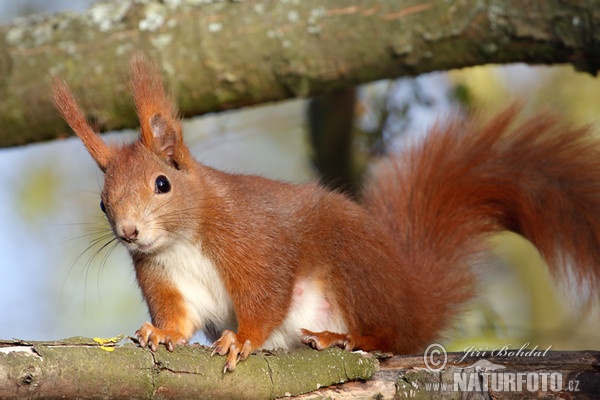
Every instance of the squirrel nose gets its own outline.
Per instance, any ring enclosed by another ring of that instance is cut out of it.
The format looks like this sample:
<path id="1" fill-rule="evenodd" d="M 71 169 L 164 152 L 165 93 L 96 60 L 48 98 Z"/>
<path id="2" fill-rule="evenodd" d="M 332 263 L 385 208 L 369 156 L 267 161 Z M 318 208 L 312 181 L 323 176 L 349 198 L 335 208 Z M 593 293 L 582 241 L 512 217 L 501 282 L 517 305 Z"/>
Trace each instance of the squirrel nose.
<path id="1" fill-rule="evenodd" d="M 121 226 L 119 230 L 119 237 L 123 240 L 128 243 L 132 243 L 136 241 L 138 237 L 139 231 L 136 225 L 132 223 L 126 223 Z"/>

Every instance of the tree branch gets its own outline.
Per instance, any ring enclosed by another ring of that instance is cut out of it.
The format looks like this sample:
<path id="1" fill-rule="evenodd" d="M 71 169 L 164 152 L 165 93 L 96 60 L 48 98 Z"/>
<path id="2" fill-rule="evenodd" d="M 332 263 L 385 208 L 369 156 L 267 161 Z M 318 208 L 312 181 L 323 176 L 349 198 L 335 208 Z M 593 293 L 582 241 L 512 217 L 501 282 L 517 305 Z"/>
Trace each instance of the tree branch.
<path id="1" fill-rule="evenodd" d="M 74 338 L 62 341 L 48 342 L 0 341 L 0 399 L 43 398 L 209 398 L 250 398 L 263 399 L 295 395 L 312 391 L 318 388 L 357 379 L 365 380 L 371 377 L 378 367 L 377 359 L 367 354 L 351 353 L 336 349 L 320 352 L 308 348 L 290 353 L 282 352 L 260 353 L 239 364 L 233 373 L 223 374 L 224 357 L 212 357 L 209 348 L 198 346 L 177 346 L 172 354 L 162 347 L 155 353 L 138 347 L 131 343 L 119 344 L 118 339 L 106 341 L 83 338 Z"/>
<path id="2" fill-rule="evenodd" d="M 364 398 L 393 399 L 518 399 L 563 399 L 567 398 L 588 399 L 597 398 L 600 393 L 600 351 L 550 351 L 538 356 L 516 355 L 519 350 L 511 350 L 504 353 L 488 351 L 485 355 L 467 356 L 463 353 L 448 353 L 445 367 L 439 371 L 431 371 L 426 368 L 423 355 L 413 356 L 394 356 L 380 360 L 379 370 L 368 381 L 355 381 L 323 388 L 308 394 L 297 396 L 296 399 L 321 399 L 325 398 L 348 399 Z"/>
<path id="3" fill-rule="evenodd" d="M 474 2 L 372 0 L 368 2 L 352 0 L 255 1 L 235 2 L 170 2 L 153 0 L 144 2 L 116 1 L 96 4 L 84 15 L 65 14 L 20 19 L 0 29 L 0 148 L 55 138 L 69 131 L 59 118 L 51 102 L 50 83 L 53 75 L 65 78 L 100 128 L 113 129 L 137 126 L 128 86 L 128 61 L 132 52 L 140 50 L 159 61 L 176 96 L 176 100 L 183 114 L 188 116 L 229 108 L 312 94 L 375 80 L 488 63 L 572 63 L 577 69 L 596 74 L 600 66 L 600 0 L 525 2 L 518 0 L 486 0 Z"/>
<path id="4" fill-rule="evenodd" d="M 264 352 L 252 355 L 231 373 L 222 374 L 224 357 L 210 357 L 210 350 L 201 346 L 177 346 L 172 354 L 162 347 L 155 353 L 138 347 L 123 338 L 103 339 L 72 338 L 67 340 L 51 342 L 0 341 L 0 399 L 39 398 L 247 398 L 270 398 L 295 396 L 300 399 L 333 398 L 340 399 L 363 398 L 427 398 L 454 399 L 458 397 L 511 399 L 534 398 L 596 398 L 600 390 L 600 351 L 569 352 L 516 350 L 479 352 L 478 356 L 462 353 L 448 353 L 440 371 L 428 370 L 423 356 L 393 356 L 382 354 L 352 353 L 334 349 L 319 351 L 306 348 L 290 352 Z"/>

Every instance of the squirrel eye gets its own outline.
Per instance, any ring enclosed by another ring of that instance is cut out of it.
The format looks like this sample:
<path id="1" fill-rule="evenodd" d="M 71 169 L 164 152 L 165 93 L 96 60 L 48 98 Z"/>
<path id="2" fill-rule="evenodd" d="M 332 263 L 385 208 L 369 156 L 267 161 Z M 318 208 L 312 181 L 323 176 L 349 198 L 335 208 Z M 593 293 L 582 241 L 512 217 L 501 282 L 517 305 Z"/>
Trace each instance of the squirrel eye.
<path id="1" fill-rule="evenodd" d="M 156 179 L 155 184 L 155 192 L 158 194 L 163 194 L 169 192 L 171 189 L 171 185 L 168 179 L 168 178 L 163 175 L 159 175 Z"/>
<path id="2" fill-rule="evenodd" d="M 104 203 L 101 199 L 100 203 L 100 207 L 102 212 L 106 214 L 106 208 Z"/>

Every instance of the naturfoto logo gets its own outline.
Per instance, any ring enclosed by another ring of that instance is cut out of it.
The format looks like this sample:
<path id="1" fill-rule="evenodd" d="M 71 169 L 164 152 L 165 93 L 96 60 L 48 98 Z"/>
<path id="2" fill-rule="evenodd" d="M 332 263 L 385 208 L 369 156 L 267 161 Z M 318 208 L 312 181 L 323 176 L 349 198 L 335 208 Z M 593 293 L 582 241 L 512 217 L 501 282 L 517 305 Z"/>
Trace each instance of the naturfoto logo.
<path id="1" fill-rule="evenodd" d="M 530 347 L 530 343 L 526 343 L 518 349 L 511 349 L 510 345 L 503 346 L 493 349 L 470 346 L 465 349 L 461 358 L 448 364 L 448 355 L 444 346 L 435 342 L 429 346 L 424 354 L 424 362 L 427 370 L 431 372 L 446 372 L 445 369 L 461 363 L 468 357 L 481 357 L 478 361 L 469 366 L 462 368 L 455 366 L 452 370 L 451 383 L 444 379 L 439 382 L 425 383 L 426 391 L 450 392 L 558 392 L 564 390 L 574 392 L 578 391 L 579 382 L 573 380 L 565 382 L 561 373 L 555 372 L 539 372 L 509 371 L 506 366 L 490 362 L 485 357 L 503 358 L 527 357 L 545 357 L 552 346 L 540 350 L 538 346 Z"/>

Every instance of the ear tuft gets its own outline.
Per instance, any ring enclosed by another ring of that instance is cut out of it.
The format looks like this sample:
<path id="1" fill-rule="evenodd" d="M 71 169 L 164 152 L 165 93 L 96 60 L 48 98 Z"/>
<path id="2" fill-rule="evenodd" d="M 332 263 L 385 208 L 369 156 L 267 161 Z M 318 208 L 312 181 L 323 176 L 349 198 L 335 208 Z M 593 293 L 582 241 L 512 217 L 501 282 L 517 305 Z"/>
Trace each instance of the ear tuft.
<path id="1" fill-rule="evenodd" d="M 55 79 L 53 87 L 54 98 L 54 102 L 63 119 L 64 119 L 74 132 L 82 141 L 90 154 L 96 162 L 101 170 L 105 172 L 109 162 L 112 157 L 112 151 L 93 130 L 87 122 L 85 117 L 78 106 L 74 97 L 67 84 L 62 79 Z"/>
<path id="2" fill-rule="evenodd" d="M 169 163 L 179 168 L 188 165 L 193 162 L 188 150 L 183 142 L 182 129 L 175 105 L 171 98 L 166 95 L 158 66 L 150 61 L 141 53 L 136 53 L 131 60 L 131 80 L 134 98 L 141 126 L 141 141 L 145 147 L 159 155 Z"/>

